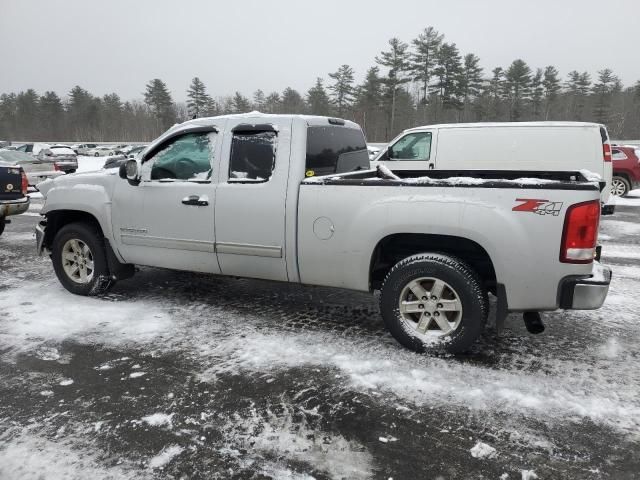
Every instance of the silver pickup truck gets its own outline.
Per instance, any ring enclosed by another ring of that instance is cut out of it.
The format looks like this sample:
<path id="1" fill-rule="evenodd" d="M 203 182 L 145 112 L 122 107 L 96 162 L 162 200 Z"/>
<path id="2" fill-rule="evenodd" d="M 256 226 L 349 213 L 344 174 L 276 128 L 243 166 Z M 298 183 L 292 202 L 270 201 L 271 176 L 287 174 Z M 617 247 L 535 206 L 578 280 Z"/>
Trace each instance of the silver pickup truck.
<path id="1" fill-rule="evenodd" d="M 539 311 L 600 308 L 607 295 L 611 272 L 596 261 L 600 208 L 598 183 L 578 172 L 472 172 L 426 172 L 369 170 L 365 139 L 358 125 L 339 119 L 292 115 L 265 115 L 257 113 L 192 120 L 172 128 L 117 171 L 67 175 L 38 185 L 46 199 L 42 212 L 45 218 L 37 227 L 37 248 L 50 254 L 57 277 L 66 289 L 81 296 L 102 293 L 116 281 L 132 276 L 136 265 L 371 291 L 380 290 L 380 310 L 386 326 L 399 343 L 418 352 L 435 343 L 455 353 L 467 350 L 483 331 L 489 311 L 488 293 L 496 296 L 497 321 L 500 326 L 508 312 L 521 312 L 532 329 L 540 327 Z"/>

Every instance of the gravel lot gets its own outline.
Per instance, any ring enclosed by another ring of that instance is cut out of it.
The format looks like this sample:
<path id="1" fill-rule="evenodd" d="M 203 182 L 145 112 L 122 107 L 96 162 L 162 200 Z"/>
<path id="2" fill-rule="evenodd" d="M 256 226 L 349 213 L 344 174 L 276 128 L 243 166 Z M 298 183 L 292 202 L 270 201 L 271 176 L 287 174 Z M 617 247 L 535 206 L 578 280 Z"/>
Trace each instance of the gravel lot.
<path id="1" fill-rule="evenodd" d="M 67 293 L 56 280 L 49 259 L 36 257 L 33 232 L 43 200 L 35 198 L 28 214 L 13 218 L 0 240 L 0 479 L 106 479 L 185 478 L 290 479 L 359 478 L 615 479 L 638 478 L 640 442 L 640 190 L 620 202 L 615 216 L 602 219 L 603 261 L 613 266 L 614 276 L 606 306 L 596 312 L 562 312 L 545 315 L 547 331 L 535 337 L 527 333 L 519 316 L 511 316 L 500 339 L 489 330 L 473 353 L 464 357 L 417 355 L 402 349 L 382 327 L 375 298 L 364 294 L 329 289 L 165 271 L 145 268 L 101 298 L 82 298 Z"/>

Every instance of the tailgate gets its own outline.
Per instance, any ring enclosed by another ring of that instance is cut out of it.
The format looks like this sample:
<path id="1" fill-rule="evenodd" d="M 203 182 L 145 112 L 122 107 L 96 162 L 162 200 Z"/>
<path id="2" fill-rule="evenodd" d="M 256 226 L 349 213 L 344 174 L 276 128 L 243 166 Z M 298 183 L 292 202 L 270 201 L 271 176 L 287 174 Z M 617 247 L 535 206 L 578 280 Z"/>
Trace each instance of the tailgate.
<path id="1" fill-rule="evenodd" d="M 0 201 L 16 200 L 23 197 L 22 190 L 22 183 L 21 168 L 13 166 L 0 165 Z"/>

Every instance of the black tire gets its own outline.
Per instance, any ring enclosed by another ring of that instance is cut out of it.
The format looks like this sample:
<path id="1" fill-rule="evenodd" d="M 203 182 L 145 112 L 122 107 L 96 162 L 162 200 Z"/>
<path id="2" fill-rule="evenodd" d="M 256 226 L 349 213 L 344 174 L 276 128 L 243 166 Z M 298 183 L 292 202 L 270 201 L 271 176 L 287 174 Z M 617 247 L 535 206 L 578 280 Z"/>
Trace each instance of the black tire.
<path id="1" fill-rule="evenodd" d="M 5 218 L 3 215 L 1 218 L 0 216 L 0 234 L 1 236 L 4 231 L 6 223 Z"/>
<path id="2" fill-rule="evenodd" d="M 95 152 L 94 157 L 99 157 L 100 156 L 98 152 Z"/>
<path id="3" fill-rule="evenodd" d="M 72 293 L 85 296 L 93 296 L 106 292 L 114 283 L 109 272 L 103 239 L 96 227 L 87 223 L 72 223 L 62 227 L 56 234 L 52 242 L 51 257 L 56 276 L 65 288 Z M 94 266 L 92 279 L 86 283 L 78 283 L 72 280 L 64 269 L 62 255 L 64 245 L 71 239 L 79 240 L 88 246 L 91 252 Z"/>
<path id="4" fill-rule="evenodd" d="M 383 283 L 380 298 L 380 309 L 385 325 L 395 339 L 404 346 L 416 352 L 423 352 L 431 347 L 442 348 L 451 353 L 456 354 L 466 352 L 482 333 L 488 316 L 488 296 L 477 273 L 459 259 L 441 254 L 422 253 L 403 259 L 390 270 Z M 462 306 L 461 319 L 453 332 L 432 345 L 426 342 L 415 329 L 407 325 L 400 312 L 399 302 L 402 292 L 411 281 L 423 277 L 427 277 L 441 280 L 454 289 Z"/>
<path id="5" fill-rule="evenodd" d="M 77 172 L 76 171 L 76 169 L 72 169 L 70 170 L 69 170 L 65 173 L 70 174 Z"/>
<path id="6" fill-rule="evenodd" d="M 631 189 L 631 186 L 629 182 L 625 177 L 617 176 L 613 176 L 612 181 L 612 193 L 616 183 L 618 183 L 623 189 L 623 191 L 617 195 L 613 194 L 617 196 L 623 197 L 627 195 Z"/>

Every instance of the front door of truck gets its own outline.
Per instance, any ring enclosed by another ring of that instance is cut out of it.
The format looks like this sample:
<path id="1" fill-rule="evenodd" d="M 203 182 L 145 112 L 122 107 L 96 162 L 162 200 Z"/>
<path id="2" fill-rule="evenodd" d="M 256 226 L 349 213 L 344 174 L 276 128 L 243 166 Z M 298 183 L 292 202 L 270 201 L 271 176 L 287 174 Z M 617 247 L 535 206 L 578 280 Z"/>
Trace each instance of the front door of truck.
<path id="1" fill-rule="evenodd" d="M 193 271 L 220 273 L 215 252 L 215 208 L 216 186 L 215 179 L 219 136 L 214 128 L 199 127 L 172 136 L 154 148 L 144 157 L 141 169 L 141 182 L 137 185 L 130 185 L 125 179 L 117 183 L 113 204 L 113 229 L 119 251 L 126 261 L 130 263 Z"/>
<path id="2" fill-rule="evenodd" d="M 267 125 L 260 117 L 228 120 L 226 137 L 223 142 L 215 209 L 217 257 L 223 274 L 287 281 L 285 234 L 287 227 L 285 223 L 285 207 L 289 168 L 292 119 L 271 120 Z"/>

